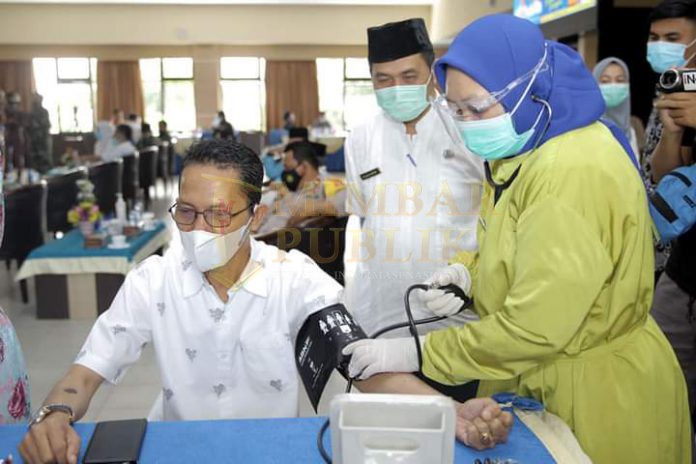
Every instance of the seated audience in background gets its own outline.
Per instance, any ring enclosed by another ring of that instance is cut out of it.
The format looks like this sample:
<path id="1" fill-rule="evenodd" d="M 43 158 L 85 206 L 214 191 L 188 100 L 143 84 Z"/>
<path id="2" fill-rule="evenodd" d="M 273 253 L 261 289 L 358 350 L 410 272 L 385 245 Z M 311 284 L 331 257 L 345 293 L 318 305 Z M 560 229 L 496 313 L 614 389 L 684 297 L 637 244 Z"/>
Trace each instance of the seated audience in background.
<path id="1" fill-rule="evenodd" d="M 617 126 L 627 138 L 637 161 L 640 155 L 636 133 L 631 123 L 631 111 L 630 78 L 628 67 L 620 58 L 610 57 L 598 62 L 593 71 L 594 76 L 598 83 L 606 105 L 606 110 L 603 116 Z"/>
<path id="2" fill-rule="evenodd" d="M 287 131 L 295 127 L 296 121 L 296 117 L 294 113 L 290 111 L 286 111 L 283 116 L 284 124 L 283 128 Z"/>
<path id="3" fill-rule="evenodd" d="M 159 145 L 159 139 L 155 137 L 152 133 L 151 126 L 147 123 L 143 123 L 141 126 L 141 134 L 142 132 L 141 138 L 136 145 L 138 149 L 143 149 L 148 147 L 155 146 Z"/>
<path id="4" fill-rule="evenodd" d="M 127 155 L 131 155 L 136 151 L 136 147 L 132 141 L 132 130 L 130 125 L 122 124 L 117 126 L 113 136 L 113 142 L 100 156 L 103 161 L 113 161 Z"/>
<path id="5" fill-rule="evenodd" d="M 131 127 L 132 133 L 131 140 L 135 145 L 139 142 L 142 135 L 141 130 L 142 120 L 143 119 L 136 114 L 132 113 L 128 115 L 128 120 L 125 122 Z"/>
<path id="6" fill-rule="evenodd" d="M 212 127 L 213 129 L 213 137 L 219 139 L 225 139 L 236 140 L 236 137 L 234 129 L 231 123 L 229 123 L 226 119 L 225 113 L 223 111 L 219 111 L 216 117 L 214 118 Z"/>
<path id="7" fill-rule="evenodd" d="M 158 125 L 159 134 L 158 137 L 160 141 L 163 141 L 170 142 L 171 144 L 172 138 L 168 130 L 168 125 L 166 121 L 162 120 L 161 120 Z"/>
<path id="8" fill-rule="evenodd" d="M 288 130 L 288 139 L 287 143 L 291 143 L 301 141 L 307 141 L 309 138 L 309 130 L 305 127 L 296 126 Z"/>
<path id="9" fill-rule="evenodd" d="M 328 120 L 325 112 L 320 112 L 318 116 L 312 124 L 312 129 L 319 133 L 333 133 L 333 128 L 331 124 Z"/>
<path id="10" fill-rule="evenodd" d="M 324 179 L 319 172 L 319 163 L 316 151 L 319 144 L 314 144 L 307 142 L 295 142 L 287 145 L 283 158 L 284 170 L 281 176 L 282 182 L 270 185 L 278 194 L 267 193 L 262 201 L 271 208 L 265 220 L 257 232 L 262 235 L 285 227 L 294 226 L 311 217 L 326 216 L 338 216 L 345 215 L 345 206 L 347 189 L 345 183 L 338 178 Z"/>
<path id="11" fill-rule="evenodd" d="M 284 252 L 249 237 L 249 228 L 261 221 L 265 208 L 258 208 L 263 171 L 259 157 L 250 149 L 233 141 L 209 140 L 194 145 L 185 158 L 178 200 L 169 210 L 179 230 L 182 247 L 170 247 L 163 257 L 153 255 L 129 272 L 110 308 L 98 318 L 73 365 L 47 396 L 44 405 L 53 405 L 41 422 L 33 421 L 21 444 L 20 453 L 26 462 L 76 462 L 82 440 L 70 425 L 86 413 L 91 399 L 103 382 L 118 384 L 149 343 L 154 347 L 162 385 L 161 399 L 150 418 L 161 420 L 206 420 L 240 418 L 297 417 L 299 410 L 299 382 L 295 365 L 294 342 L 307 316 L 333 305 L 342 305 L 343 288 L 307 256 L 297 251 Z M 458 436 L 469 445 L 485 447 L 505 441 L 513 418 L 490 399 L 481 398 L 457 405 Z M 355 385 L 362 391 L 422 394 L 438 394 L 410 374 L 385 374 Z"/>
<path id="12" fill-rule="evenodd" d="M 125 113 L 123 110 L 119 109 L 114 109 L 112 112 L 111 120 L 111 124 L 115 127 L 121 124 L 126 124 L 127 122 L 125 117 Z"/>
<path id="13" fill-rule="evenodd" d="M 105 153 L 113 143 L 114 127 L 109 120 L 97 121 L 94 132 L 95 140 L 94 153 L 97 157 L 101 157 L 103 153 Z"/>
<path id="14" fill-rule="evenodd" d="M 287 136 L 284 141 L 278 144 L 265 147 L 261 156 L 264 166 L 264 170 L 269 181 L 278 181 L 284 169 L 283 162 L 283 153 L 288 145 L 297 142 L 307 142 L 309 138 L 309 130 L 305 127 L 293 127 L 288 130 Z M 321 156 L 325 155 L 325 149 Z"/>
<path id="15" fill-rule="evenodd" d="M 124 112 L 119 109 L 113 109 L 110 120 L 102 120 L 97 122 L 94 133 L 95 133 L 95 143 L 94 152 L 97 157 L 101 157 L 102 155 L 114 142 L 113 138 L 115 129 L 118 125 L 125 124 Z"/>

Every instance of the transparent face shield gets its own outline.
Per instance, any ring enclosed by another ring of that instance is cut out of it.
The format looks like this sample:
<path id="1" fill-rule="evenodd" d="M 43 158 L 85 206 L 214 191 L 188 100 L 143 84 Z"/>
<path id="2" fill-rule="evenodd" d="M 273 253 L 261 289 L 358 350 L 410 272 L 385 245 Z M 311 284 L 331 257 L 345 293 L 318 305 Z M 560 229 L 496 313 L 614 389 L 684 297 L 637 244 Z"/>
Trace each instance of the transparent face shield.
<path id="1" fill-rule="evenodd" d="M 537 75 L 543 72 L 547 72 L 550 68 L 546 60 L 547 52 L 547 46 L 545 45 L 544 54 L 536 66 L 523 75 L 510 82 L 503 89 L 484 95 L 476 96 L 456 101 L 451 100 L 436 91 L 436 96 L 429 99 L 431 104 L 452 140 L 461 147 L 466 147 L 457 126 L 457 121 L 475 121 L 481 119 L 481 115 L 500 102 L 516 88 L 521 85 L 527 84 L 524 95 L 529 91 Z M 523 100 L 523 95 L 510 113 L 515 112 Z"/>

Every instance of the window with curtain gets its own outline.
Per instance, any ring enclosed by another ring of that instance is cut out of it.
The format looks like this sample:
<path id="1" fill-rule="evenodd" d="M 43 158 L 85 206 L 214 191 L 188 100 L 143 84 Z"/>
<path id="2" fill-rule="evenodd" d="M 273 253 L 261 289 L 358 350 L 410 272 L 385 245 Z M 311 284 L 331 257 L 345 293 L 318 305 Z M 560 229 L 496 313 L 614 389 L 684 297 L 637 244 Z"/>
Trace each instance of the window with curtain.
<path id="1" fill-rule="evenodd" d="M 264 58 L 252 57 L 221 57 L 220 62 L 220 82 L 222 91 L 223 107 L 226 118 L 236 130 L 247 131 L 261 131 L 265 129 L 265 68 L 266 62 Z"/>
<path id="2" fill-rule="evenodd" d="M 32 63 L 37 92 L 43 96 L 43 104 L 49 113 L 52 133 L 67 132 L 92 132 L 94 125 L 96 101 L 96 72 L 97 62 L 96 58 L 35 58 Z"/>
<path id="3" fill-rule="evenodd" d="M 145 120 L 154 126 L 161 120 L 166 120 L 170 131 L 181 132 L 192 132 L 196 127 L 196 115 L 194 87 L 193 59 L 188 57 L 179 57 L 175 58 L 151 58 L 139 60 L 145 103 Z"/>
<path id="4" fill-rule="evenodd" d="M 377 107 L 372 86 L 369 65 L 366 58 L 352 58 L 320 58 L 316 59 L 319 91 L 319 100 L 320 110 L 325 112 L 333 126 L 348 129 L 361 122 L 375 111 Z"/>

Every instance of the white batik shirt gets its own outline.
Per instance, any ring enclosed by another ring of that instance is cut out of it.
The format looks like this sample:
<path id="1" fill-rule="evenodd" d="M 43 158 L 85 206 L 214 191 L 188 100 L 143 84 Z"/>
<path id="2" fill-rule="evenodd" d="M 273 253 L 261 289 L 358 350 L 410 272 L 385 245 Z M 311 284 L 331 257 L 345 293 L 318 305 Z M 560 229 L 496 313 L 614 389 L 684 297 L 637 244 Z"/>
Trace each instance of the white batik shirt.
<path id="1" fill-rule="evenodd" d="M 129 366 L 137 361 L 143 348 L 149 343 L 153 344 L 162 380 L 161 411 L 153 410 L 151 417 L 166 420 L 204 420 L 237 418 L 294 417 L 298 415 L 298 380 L 294 358 L 295 337 L 308 315 L 343 300 L 343 288 L 305 255 L 297 251 L 286 253 L 266 244 L 252 240 L 251 258 L 238 283 L 230 289 L 228 303 L 222 302 L 213 288 L 178 248 L 169 250 L 164 257 L 152 256 L 128 274 L 109 310 L 98 318 L 76 362 L 96 372 L 112 384 L 119 383 Z"/>

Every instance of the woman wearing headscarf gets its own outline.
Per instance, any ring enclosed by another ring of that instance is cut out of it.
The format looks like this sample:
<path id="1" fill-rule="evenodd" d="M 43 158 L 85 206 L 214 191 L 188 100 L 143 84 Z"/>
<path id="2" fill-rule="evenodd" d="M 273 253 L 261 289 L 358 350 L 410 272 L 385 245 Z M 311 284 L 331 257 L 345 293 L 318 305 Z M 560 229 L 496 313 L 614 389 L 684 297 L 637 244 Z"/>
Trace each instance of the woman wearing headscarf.
<path id="1" fill-rule="evenodd" d="M 630 78 L 629 70 L 625 62 L 618 58 L 614 57 L 609 57 L 599 62 L 595 67 L 593 71 L 594 78 L 598 83 L 606 105 L 606 110 L 603 116 L 608 120 L 617 126 L 629 141 L 633 153 L 637 156 L 639 152 L 636 133 L 631 123 Z"/>
<path id="2" fill-rule="evenodd" d="M 667 340 L 649 315 L 653 290 L 653 261 L 650 219 L 645 191 L 624 137 L 615 127 L 599 121 L 606 108 L 600 90 L 578 54 L 566 46 L 545 40 L 537 25 L 509 15 L 493 15 L 479 19 L 463 30 L 434 68 L 462 140 L 473 153 L 485 159 L 487 176 L 478 232 L 479 250 L 475 260 L 447 267 L 429 281 L 466 287 L 469 282 L 480 321 L 429 333 L 422 343 L 422 365 L 413 339 L 363 340 L 348 346 L 344 352 L 351 354 L 350 375 L 361 377 L 379 372 L 418 371 L 438 382 L 453 385 L 480 378 L 479 396 L 508 391 L 538 400 L 567 423 L 590 458 L 597 463 L 690 463 L 691 453 L 689 415 L 684 378 Z M 429 308 L 438 315 L 450 315 L 462 305 L 451 295 L 434 289 L 423 294 Z"/>
<path id="3" fill-rule="evenodd" d="M 0 424 L 27 423 L 31 412 L 28 378 L 20 344 L 10 320 L 0 306 Z M 3 148 L 0 144 L 0 246 L 2 242 L 4 227 L 4 204 L 3 187 L 4 169 Z"/>

